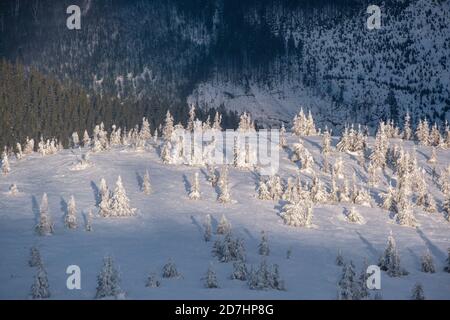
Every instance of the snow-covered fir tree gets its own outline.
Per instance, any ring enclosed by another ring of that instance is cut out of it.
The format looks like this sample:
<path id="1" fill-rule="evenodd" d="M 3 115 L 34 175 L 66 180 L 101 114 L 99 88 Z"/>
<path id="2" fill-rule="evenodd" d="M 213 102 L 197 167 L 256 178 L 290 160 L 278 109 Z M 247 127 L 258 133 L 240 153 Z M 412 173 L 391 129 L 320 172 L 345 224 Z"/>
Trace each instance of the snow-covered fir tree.
<path id="1" fill-rule="evenodd" d="M 204 228 L 204 240 L 207 242 L 211 240 L 212 236 L 212 230 L 211 215 L 209 214 L 207 214 L 205 218 L 205 220 L 203 224 Z"/>
<path id="2" fill-rule="evenodd" d="M 34 150 L 35 143 L 34 139 L 30 139 L 27 137 L 26 136 L 26 141 L 25 146 L 23 152 L 26 155 L 31 154 Z"/>
<path id="3" fill-rule="evenodd" d="M 386 157 L 387 151 L 389 147 L 389 142 L 384 129 L 381 123 L 380 126 L 378 130 L 375 138 L 375 142 L 370 157 L 371 163 L 377 168 L 384 168 L 386 163 Z"/>
<path id="4" fill-rule="evenodd" d="M 102 178 L 100 182 L 99 195 L 99 205 L 98 203 L 99 209 L 99 215 L 103 217 L 106 217 L 111 215 L 110 205 L 111 201 L 111 195 L 104 178 Z"/>
<path id="5" fill-rule="evenodd" d="M 407 140 L 411 140 L 412 138 L 411 120 L 409 112 L 407 112 L 404 119 L 403 137 L 403 139 Z"/>
<path id="6" fill-rule="evenodd" d="M 45 299 L 50 297 L 51 296 L 49 288 L 49 284 L 47 274 L 43 266 L 38 264 L 38 268 L 36 274 L 34 278 L 34 281 L 31 287 L 31 298 L 34 299 Z"/>
<path id="7" fill-rule="evenodd" d="M 353 205 L 349 211 L 347 208 L 346 212 L 346 216 L 348 221 L 354 223 L 358 223 L 358 224 L 362 223 L 363 220 L 361 215 L 359 213 Z"/>
<path id="8" fill-rule="evenodd" d="M 425 300 L 425 297 L 423 287 L 420 283 L 416 283 L 413 288 L 412 290 L 411 299 L 414 300 Z"/>
<path id="9" fill-rule="evenodd" d="M 429 144 L 429 135 L 430 131 L 428 122 L 425 118 L 425 120 L 420 120 L 416 130 L 416 137 L 420 144 L 426 146 L 430 145 Z"/>
<path id="10" fill-rule="evenodd" d="M 436 164 L 437 162 L 437 158 L 436 149 L 437 148 L 433 147 L 432 148 L 431 154 L 428 160 L 426 161 L 431 164 Z"/>
<path id="11" fill-rule="evenodd" d="M 199 180 L 199 176 L 198 172 L 195 172 L 194 174 L 193 181 L 191 184 L 191 189 L 189 194 L 189 198 L 192 200 L 196 200 L 200 199 L 201 195 L 200 194 Z"/>
<path id="12" fill-rule="evenodd" d="M 216 230 L 216 234 L 226 235 L 226 234 L 230 233 L 231 229 L 231 225 L 224 214 L 223 214 L 219 223 Z"/>
<path id="13" fill-rule="evenodd" d="M 350 202 L 350 191 L 348 181 L 347 179 L 344 179 L 343 183 L 339 190 L 339 201 L 342 202 Z"/>
<path id="14" fill-rule="evenodd" d="M 118 270 L 115 267 L 113 258 L 110 256 L 106 256 L 103 260 L 103 265 L 100 273 L 97 277 L 96 299 L 112 298 L 116 298 L 123 293 L 120 287 L 120 278 Z"/>
<path id="15" fill-rule="evenodd" d="M 310 111 L 308 112 L 308 116 L 305 116 L 303 109 L 302 107 L 298 114 L 294 116 L 293 122 L 292 131 L 295 135 L 300 136 L 306 136 L 315 135 L 318 133 L 317 132 L 312 115 Z"/>
<path id="16" fill-rule="evenodd" d="M 212 252 L 214 257 L 215 255 L 220 262 L 239 261 L 246 261 L 246 256 L 245 249 L 243 240 L 240 238 L 235 238 L 231 233 L 227 233 L 222 239 L 217 239 L 214 244 Z"/>
<path id="17" fill-rule="evenodd" d="M 78 132 L 77 133 L 76 131 L 72 133 L 71 141 L 72 147 L 73 148 L 78 148 L 80 144 L 80 142 Z"/>
<path id="18" fill-rule="evenodd" d="M 249 271 L 248 273 L 247 265 L 243 261 L 239 260 L 240 261 L 233 262 L 233 271 L 231 275 L 231 279 L 235 280 L 234 279 L 242 281 L 246 281 L 248 276 Z"/>
<path id="19" fill-rule="evenodd" d="M 117 129 L 116 125 L 113 124 L 112 126 L 112 130 L 110 134 L 110 145 L 113 146 L 117 146 L 121 144 L 122 142 L 121 129 L 119 128 Z"/>
<path id="20" fill-rule="evenodd" d="M 389 184 L 387 192 L 378 194 L 383 201 L 381 205 L 383 209 L 390 211 L 394 211 L 395 209 L 396 194 L 396 190 L 393 188 L 391 184 Z"/>
<path id="21" fill-rule="evenodd" d="M 261 178 L 260 178 L 258 190 L 258 198 L 261 200 L 271 200 L 272 198 L 272 196 L 265 181 Z"/>
<path id="22" fill-rule="evenodd" d="M 288 145 L 286 135 L 286 130 L 284 124 L 282 124 L 279 134 L 279 144 L 281 148 L 286 148 Z"/>
<path id="23" fill-rule="evenodd" d="M 170 141 L 172 138 L 172 134 L 174 131 L 174 125 L 173 118 L 169 110 L 168 110 L 166 114 L 166 117 L 164 122 L 164 126 L 162 132 L 162 136 L 165 142 L 166 141 Z"/>
<path id="24" fill-rule="evenodd" d="M 339 248 L 335 261 L 335 264 L 338 266 L 344 266 L 344 258 L 342 254 L 342 252 Z"/>
<path id="25" fill-rule="evenodd" d="M 407 194 L 404 190 L 406 189 L 404 188 L 403 188 L 398 191 L 398 195 L 396 203 L 396 213 L 397 211 L 396 218 L 398 224 L 411 227 L 415 227 L 417 224 L 417 222 L 414 216 L 412 207 L 409 198 Z"/>
<path id="26" fill-rule="evenodd" d="M 322 154 L 326 155 L 330 153 L 331 151 L 331 134 L 327 127 L 326 127 L 322 137 L 322 151 L 321 149 Z"/>
<path id="27" fill-rule="evenodd" d="M 8 156 L 6 150 L 2 153 L 2 164 L 1 169 L 2 167 L 2 172 L 5 176 L 6 175 L 11 171 L 10 166 L 8 159 Z"/>
<path id="28" fill-rule="evenodd" d="M 151 184 L 150 182 L 150 178 L 148 170 L 146 170 L 146 172 L 143 178 L 142 185 L 142 192 L 147 195 L 151 194 L 152 190 Z"/>
<path id="29" fill-rule="evenodd" d="M 280 277 L 278 265 L 268 265 L 264 258 L 257 269 L 252 268 L 249 273 L 247 283 L 251 290 L 265 290 L 270 289 L 281 290 L 285 290 L 284 282 Z"/>
<path id="30" fill-rule="evenodd" d="M 231 195 L 229 191 L 228 183 L 228 179 L 226 178 L 222 183 L 220 186 L 220 194 L 218 198 L 218 201 L 221 203 L 229 203 L 233 200 L 231 200 Z"/>
<path id="31" fill-rule="evenodd" d="M 336 178 L 337 177 L 339 179 L 343 179 L 344 177 L 344 167 L 343 160 L 341 156 L 339 156 L 336 160 L 336 161 L 333 167 L 333 171 Z"/>
<path id="32" fill-rule="evenodd" d="M 147 118 L 143 117 L 142 122 L 141 128 L 139 134 L 142 140 L 148 140 L 152 137 L 151 132 L 150 125 L 147 119 Z"/>
<path id="33" fill-rule="evenodd" d="M 67 208 L 67 213 L 65 217 L 65 224 L 67 228 L 72 229 L 77 228 L 76 206 L 75 199 L 73 195 L 72 195 L 68 203 Z"/>
<path id="34" fill-rule="evenodd" d="M 39 222 L 36 226 L 36 230 L 38 234 L 42 236 L 47 235 L 51 235 L 53 232 L 53 223 L 52 223 L 50 215 L 49 216 L 48 201 L 47 195 L 45 192 L 42 197 L 40 208 L 40 211 Z"/>
<path id="35" fill-rule="evenodd" d="M 442 137 L 439 129 L 436 123 L 432 126 L 429 138 L 429 144 L 433 146 L 439 146 L 441 145 Z"/>
<path id="36" fill-rule="evenodd" d="M 271 199 L 276 201 L 282 198 L 283 194 L 283 187 L 281 182 L 281 178 L 277 175 L 275 175 L 270 177 L 267 183 L 269 190 Z"/>
<path id="37" fill-rule="evenodd" d="M 432 194 L 428 193 L 425 196 L 425 200 L 423 206 L 425 212 L 430 213 L 435 213 L 437 212 L 437 208 L 436 203 Z"/>
<path id="38" fill-rule="evenodd" d="M 267 256 L 270 254 L 270 250 L 268 242 L 268 237 L 266 232 L 262 230 L 261 235 L 261 241 L 258 247 L 258 252 L 260 255 Z"/>
<path id="39" fill-rule="evenodd" d="M 90 146 L 91 142 L 90 136 L 89 135 L 86 129 L 83 134 L 83 146 L 86 147 Z"/>
<path id="40" fill-rule="evenodd" d="M 364 258 L 361 270 L 358 279 L 358 288 L 359 298 L 362 299 L 367 299 L 369 296 L 369 292 L 367 286 L 367 281 L 369 277 L 369 274 L 367 273 L 368 265 L 367 260 L 368 259 Z"/>
<path id="41" fill-rule="evenodd" d="M 310 191 L 311 196 L 311 200 L 315 203 L 324 203 L 328 200 L 328 196 L 322 182 L 317 175 L 314 174 Z"/>
<path id="42" fill-rule="evenodd" d="M 291 161 L 298 162 L 300 170 L 308 171 L 309 170 L 311 171 L 314 164 L 314 159 L 312 155 L 309 150 L 305 147 L 302 141 L 303 140 L 299 140 L 299 143 L 294 144 L 293 147 L 293 152 L 291 157 Z"/>
<path id="43" fill-rule="evenodd" d="M 30 250 L 30 254 L 29 265 L 31 267 L 37 267 L 42 266 L 42 262 L 40 252 L 36 247 L 32 247 Z"/>
<path id="44" fill-rule="evenodd" d="M 282 211 L 281 215 L 285 223 L 290 226 L 311 227 L 312 223 L 313 211 L 313 207 L 311 201 L 307 200 L 302 201 L 290 202 L 284 205 Z"/>
<path id="45" fill-rule="evenodd" d="M 218 181 L 218 177 L 216 174 L 216 169 L 213 165 L 207 164 L 206 165 L 207 177 L 207 181 L 210 183 L 212 187 L 216 187 Z"/>
<path id="46" fill-rule="evenodd" d="M 421 271 L 427 273 L 435 273 L 436 271 L 436 270 L 433 259 L 431 254 L 428 249 L 421 258 Z"/>
<path id="47" fill-rule="evenodd" d="M 379 266 L 381 270 L 386 271 L 389 276 L 394 277 L 399 277 L 403 275 L 407 275 L 409 273 L 401 267 L 400 262 L 400 258 L 397 249 L 395 240 L 391 232 L 388 238 L 387 245 L 383 255 L 380 258 L 378 266 Z"/>
<path id="48" fill-rule="evenodd" d="M 130 206 L 130 201 L 127 195 L 120 176 L 119 176 L 117 180 L 115 188 L 110 201 L 110 205 L 109 216 L 114 217 L 120 217 L 131 216 L 135 215 L 136 209 Z"/>
<path id="49" fill-rule="evenodd" d="M 181 274 L 179 273 L 175 264 L 172 260 L 173 259 L 169 259 L 167 263 L 163 266 L 162 274 L 163 278 L 177 278 L 181 276 Z"/>
<path id="50" fill-rule="evenodd" d="M 23 154 L 22 147 L 20 143 L 17 143 L 16 146 L 17 151 L 16 153 L 16 157 L 19 161 L 20 160 L 23 158 Z"/>
<path id="51" fill-rule="evenodd" d="M 213 129 L 215 130 L 222 131 L 221 123 L 222 121 L 222 115 L 218 112 L 216 112 L 215 115 L 213 125 Z"/>
<path id="52" fill-rule="evenodd" d="M 219 288 L 219 287 L 216 274 L 213 268 L 213 266 L 211 262 L 206 273 L 203 279 L 204 281 L 204 286 L 207 288 Z"/>
<path id="53" fill-rule="evenodd" d="M 147 279 L 146 286 L 147 287 L 152 288 L 156 288 L 161 286 L 161 283 L 156 273 L 152 272 L 153 273 L 150 273 Z"/>
<path id="54" fill-rule="evenodd" d="M 356 279 L 356 275 L 353 264 L 350 260 L 350 263 L 344 264 L 342 274 L 340 279 L 338 283 L 338 300 L 360 300 L 359 291 L 358 280 Z"/>
<path id="55" fill-rule="evenodd" d="M 169 141 L 164 141 L 164 142 L 161 147 L 161 158 L 163 162 L 163 163 L 168 164 L 172 163 L 172 154 L 171 156 L 172 143 Z"/>
<path id="56" fill-rule="evenodd" d="M 93 217 L 92 209 L 89 209 L 87 214 L 86 217 L 86 223 L 85 227 L 86 231 L 90 232 L 93 231 L 92 223 Z"/>

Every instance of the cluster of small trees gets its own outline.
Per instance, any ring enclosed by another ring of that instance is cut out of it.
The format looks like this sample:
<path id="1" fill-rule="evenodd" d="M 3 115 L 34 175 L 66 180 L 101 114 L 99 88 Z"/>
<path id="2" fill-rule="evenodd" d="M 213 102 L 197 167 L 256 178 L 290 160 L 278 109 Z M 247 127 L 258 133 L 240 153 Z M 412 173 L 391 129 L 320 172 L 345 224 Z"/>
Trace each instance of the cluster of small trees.
<path id="1" fill-rule="evenodd" d="M 293 134 L 297 135 L 298 136 L 308 136 L 315 135 L 319 132 L 316 129 L 313 117 L 312 116 L 311 111 L 308 111 L 308 115 L 307 117 L 304 113 L 303 108 L 301 108 L 298 114 L 295 115 L 293 121 L 292 130 Z"/>
<path id="2" fill-rule="evenodd" d="M 119 176 L 116 182 L 115 190 L 112 193 L 108 188 L 105 180 L 101 179 L 99 191 L 99 201 L 98 205 L 99 209 L 99 215 L 103 217 L 124 217 L 131 216 L 135 215 L 136 209 L 131 207 L 129 199 L 127 195 L 120 176 Z M 148 190 L 148 184 L 147 186 L 147 192 Z M 144 182 L 145 184 L 145 177 Z"/>

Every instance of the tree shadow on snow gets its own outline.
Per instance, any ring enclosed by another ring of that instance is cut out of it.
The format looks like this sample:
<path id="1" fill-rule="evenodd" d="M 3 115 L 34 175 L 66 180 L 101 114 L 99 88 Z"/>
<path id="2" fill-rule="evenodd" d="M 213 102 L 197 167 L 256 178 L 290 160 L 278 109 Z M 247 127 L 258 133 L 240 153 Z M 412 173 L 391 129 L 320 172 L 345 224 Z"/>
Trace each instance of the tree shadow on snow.
<path id="1" fill-rule="evenodd" d="M 203 229 L 202 225 L 194 218 L 195 217 L 191 215 L 191 217 L 190 217 L 192 222 L 197 228 L 200 234 L 203 235 L 204 230 Z"/>
<path id="2" fill-rule="evenodd" d="M 368 249 L 368 250 L 375 259 L 378 259 L 380 254 L 377 249 L 373 246 L 373 244 L 364 237 L 362 236 L 360 232 L 356 231 L 357 234 L 361 241 L 365 244 Z"/>
<path id="3" fill-rule="evenodd" d="M 189 193 L 191 189 L 191 183 L 190 183 L 188 178 L 185 173 L 184 175 L 183 173 L 183 181 L 185 189 L 186 192 Z"/>
<path id="4" fill-rule="evenodd" d="M 34 215 L 35 219 L 35 223 L 37 224 L 39 223 L 40 215 L 40 209 L 39 204 L 35 196 L 33 194 L 32 199 L 32 211 Z"/>
<path id="5" fill-rule="evenodd" d="M 97 205 L 99 204 L 101 199 L 100 198 L 99 190 L 97 186 L 94 181 L 91 181 L 90 184 L 93 191 L 96 204 Z"/>
<path id="6" fill-rule="evenodd" d="M 138 184 L 139 189 L 142 190 L 143 184 L 143 177 L 136 171 L 135 173 L 137 182 Z"/>
<path id="7" fill-rule="evenodd" d="M 444 261 L 447 257 L 446 253 L 442 252 L 437 246 L 435 246 L 423 232 L 420 228 L 416 228 L 416 231 L 420 237 L 425 243 L 425 244 L 430 251 L 435 257 L 439 257 L 438 260 L 440 261 Z"/>
<path id="8" fill-rule="evenodd" d="M 68 213 L 68 204 L 64 199 L 62 196 L 60 199 L 60 208 L 63 213 L 62 217 L 62 221 L 64 224 L 65 220 L 65 219 Z"/>

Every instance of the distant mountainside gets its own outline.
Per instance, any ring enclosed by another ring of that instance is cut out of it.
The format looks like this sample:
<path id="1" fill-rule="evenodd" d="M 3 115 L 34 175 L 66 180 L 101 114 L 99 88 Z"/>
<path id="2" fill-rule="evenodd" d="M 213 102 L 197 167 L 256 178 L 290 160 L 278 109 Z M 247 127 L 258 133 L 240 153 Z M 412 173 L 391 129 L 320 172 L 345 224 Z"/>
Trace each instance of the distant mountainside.
<path id="1" fill-rule="evenodd" d="M 379 120 L 391 118 L 398 122 L 409 109 L 414 124 L 423 116 L 440 123 L 450 119 L 450 6 L 449 0 L 391 0 L 380 3 L 382 14 L 382 29 L 369 31 L 366 26 L 368 0 L 342 1 L 221 0 L 111 1 L 77 1 L 82 10 L 82 29 L 74 32 L 66 28 L 66 8 L 75 1 L 32 0 L 26 3 L 8 0 L 0 4 L 1 56 L 13 61 L 17 60 L 61 79 L 75 82 L 96 93 L 113 95 L 125 102 L 149 99 L 162 108 L 183 109 L 189 101 L 206 109 L 223 107 L 228 110 L 252 112 L 259 125 L 275 125 L 289 121 L 300 106 L 311 109 L 319 125 L 327 125 L 339 130 L 348 122 L 362 122 L 374 128 Z"/>

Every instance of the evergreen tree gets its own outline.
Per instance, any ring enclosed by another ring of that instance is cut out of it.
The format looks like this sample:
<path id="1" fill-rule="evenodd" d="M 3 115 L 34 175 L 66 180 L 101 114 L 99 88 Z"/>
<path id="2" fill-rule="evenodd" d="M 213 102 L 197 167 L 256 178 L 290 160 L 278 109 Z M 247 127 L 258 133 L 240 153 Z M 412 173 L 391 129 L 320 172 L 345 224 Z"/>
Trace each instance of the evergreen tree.
<path id="1" fill-rule="evenodd" d="M 216 274 L 212 266 L 212 263 L 210 263 L 206 274 L 204 278 L 205 284 L 204 284 L 206 288 L 219 288 L 218 282 L 217 279 Z"/>
<path id="2" fill-rule="evenodd" d="M 92 209 L 90 209 L 89 208 L 88 213 L 86 217 L 86 231 L 93 231 L 92 222 L 93 216 Z"/>
<path id="3" fill-rule="evenodd" d="M 30 249 L 30 253 L 29 266 L 32 267 L 38 267 L 42 266 L 42 262 L 41 257 L 39 250 L 35 247 L 33 247 Z"/>
<path id="4" fill-rule="evenodd" d="M 261 200 L 271 200 L 272 198 L 272 197 L 267 186 L 266 182 L 261 179 L 259 183 L 258 194 L 258 198 Z"/>
<path id="5" fill-rule="evenodd" d="M 49 284 L 46 271 L 42 265 L 38 265 L 37 273 L 36 274 L 34 278 L 34 282 L 32 286 L 31 287 L 31 297 L 34 299 L 45 299 L 50 297 Z"/>
<path id="6" fill-rule="evenodd" d="M 161 283 L 158 278 L 157 274 L 155 273 L 150 273 L 149 277 L 148 278 L 146 283 L 146 287 L 153 288 L 155 288 L 160 287 Z"/>
<path id="7" fill-rule="evenodd" d="M 435 267 L 432 256 L 431 255 L 428 249 L 423 256 L 421 258 L 421 271 L 427 273 L 435 273 Z"/>
<path id="8" fill-rule="evenodd" d="M 240 281 L 245 281 L 247 280 L 248 272 L 246 264 L 243 261 L 239 260 L 233 263 L 233 272 L 231 275 L 231 279 L 242 280 Z"/>
<path id="9" fill-rule="evenodd" d="M 144 141 L 149 140 L 151 137 L 151 132 L 149 123 L 147 119 L 147 118 L 143 117 L 142 122 L 141 129 L 139 133 L 140 138 Z"/>
<path id="10" fill-rule="evenodd" d="M 42 236 L 45 235 L 51 235 L 53 232 L 53 224 L 50 217 L 48 207 L 48 200 L 47 195 L 48 194 L 44 193 L 41 201 L 40 210 L 40 215 L 39 222 L 36 227 L 36 230 L 38 234 Z"/>
<path id="11" fill-rule="evenodd" d="M 369 276 L 367 272 L 368 266 L 367 259 L 364 258 L 362 268 L 359 277 L 359 286 L 358 290 L 360 299 L 367 299 L 369 296 L 369 294 L 367 286 L 367 281 L 369 277 Z"/>
<path id="12" fill-rule="evenodd" d="M 72 229 L 76 228 L 77 226 L 76 210 L 76 206 L 74 196 L 71 196 L 71 198 L 68 204 L 67 213 L 65 217 L 65 224 L 67 228 Z"/>
<path id="13" fill-rule="evenodd" d="M 116 298 L 122 293 L 120 287 L 120 279 L 119 274 L 116 268 L 115 269 L 113 258 L 110 256 L 108 256 L 103 259 L 103 264 L 102 269 L 100 273 L 97 277 L 96 299 L 101 299 L 105 298 L 112 297 Z"/>
<path id="14" fill-rule="evenodd" d="M 165 122 L 162 133 L 162 138 L 163 136 L 164 141 L 170 141 L 172 137 L 172 132 L 173 134 L 174 130 L 173 118 L 169 110 L 168 110 L 166 114 Z"/>
<path id="15" fill-rule="evenodd" d="M 225 215 L 222 215 L 221 219 L 217 227 L 216 234 L 226 235 L 227 234 L 231 232 L 231 225 L 227 219 Z"/>
<path id="16" fill-rule="evenodd" d="M 147 169 L 143 179 L 142 186 L 142 192 L 147 195 L 151 194 L 152 190 L 151 183 L 150 184 L 150 179 L 148 170 Z"/>
<path id="17" fill-rule="evenodd" d="M 118 217 L 131 216 L 135 215 L 136 209 L 130 207 L 130 202 L 122 183 L 121 177 L 119 176 L 116 183 L 116 186 L 110 201 L 110 215 L 108 216 Z"/>
<path id="18" fill-rule="evenodd" d="M 411 140 L 412 136 L 412 131 L 410 121 L 411 123 L 409 112 L 407 112 L 404 119 L 404 124 L 403 139 L 407 140 Z"/>
<path id="19" fill-rule="evenodd" d="M 347 219 L 348 221 L 354 223 L 361 223 L 362 221 L 363 220 L 361 215 L 356 210 L 354 206 L 352 206 L 350 210 L 347 210 L 347 215 L 346 213 Z"/>
<path id="20" fill-rule="evenodd" d="M 8 160 L 8 156 L 6 150 L 2 153 L 2 172 L 5 176 L 6 175 L 10 172 L 10 165 Z"/>
<path id="21" fill-rule="evenodd" d="M 103 217 L 106 217 L 111 215 L 111 209 L 110 211 L 111 201 L 111 195 L 104 178 L 102 178 L 100 182 L 99 197 L 100 201 L 99 202 L 99 215 Z"/>
<path id="22" fill-rule="evenodd" d="M 311 223 L 313 215 L 313 210 L 311 201 L 305 200 L 307 201 L 302 201 L 290 202 L 284 205 L 281 216 L 286 224 L 292 226 L 311 227 Z"/>
<path id="23" fill-rule="evenodd" d="M 177 278 L 181 276 L 178 271 L 175 264 L 173 263 L 172 259 L 168 259 L 170 260 L 163 266 L 163 275 L 162 273 L 163 278 Z"/>
<path id="24" fill-rule="evenodd" d="M 387 247 L 382 257 L 381 256 L 378 264 L 381 270 L 386 271 L 389 276 L 393 277 L 397 277 L 408 274 L 403 268 L 401 268 L 400 262 L 400 258 L 398 253 L 395 240 L 391 232 L 388 238 Z"/>
<path id="25" fill-rule="evenodd" d="M 201 198 L 199 187 L 199 176 L 198 172 L 195 172 L 194 175 L 193 183 L 191 185 L 191 189 L 189 194 L 189 198 L 192 200 L 197 200 Z"/>
<path id="26" fill-rule="evenodd" d="M 83 136 L 83 146 L 85 147 L 89 147 L 91 143 L 91 140 L 87 131 L 88 130 L 85 130 Z"/>
<path id="27" fill-rule="evenodd" d="M 359 293 L 358 282 L 356 278 L 356 273 L 355 273 L 353 264 L 350 260 L 350 262 L 344 265 L 342 274 L 341 278 L 338 283 L 338 300 L 359 300 L 360 298 Z"/>
<path id="28" fill-rule="evenodd" d="M 270 251 L 268 241 L 267 233 L 263 231 L 261 233 L 261 241 L 258 247 L 258 251 L 260 255 L 267 256 L 269 255 Z"/>
<path id="29" fill-rule="evenodd" d="M 412 290 L 411 300 L 425 300 L 425 297 L 422 285 L 420 283 L 416 283 Z"/>

